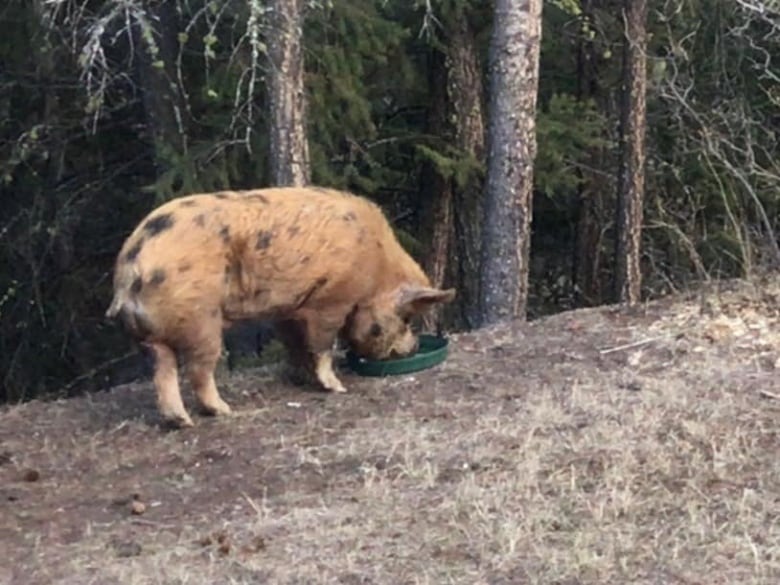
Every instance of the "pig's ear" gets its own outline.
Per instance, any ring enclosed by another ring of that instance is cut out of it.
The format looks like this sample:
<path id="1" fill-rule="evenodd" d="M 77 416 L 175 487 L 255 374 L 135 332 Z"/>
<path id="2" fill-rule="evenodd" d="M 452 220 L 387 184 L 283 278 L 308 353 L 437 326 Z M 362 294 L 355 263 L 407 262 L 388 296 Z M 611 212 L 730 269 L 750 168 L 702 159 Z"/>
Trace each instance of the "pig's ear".
<path id="1" fill-rule="evenodd" d="M 399 294 L 397 306 L 398 313 L 406 315 L 415 314 L 424 312 L 437 303 L 448 303 L 455 299 L 456 292 L 454 288 L 444 290 L 427 287 L 413 287 L 403 289 Z"/>

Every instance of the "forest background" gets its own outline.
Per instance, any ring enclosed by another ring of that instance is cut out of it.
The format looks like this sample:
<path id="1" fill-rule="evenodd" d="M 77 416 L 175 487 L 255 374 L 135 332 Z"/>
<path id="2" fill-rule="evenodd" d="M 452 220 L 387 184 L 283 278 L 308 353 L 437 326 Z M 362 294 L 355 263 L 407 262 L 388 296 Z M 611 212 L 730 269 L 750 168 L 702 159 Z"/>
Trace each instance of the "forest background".
<path id="1" fill-rule="evenodd" d="M 387 211 L 403 242 L 439 282 L 459 288 L 459 302 L 441 316 L 438 326 L 452 331 L 477 327 L 484 198 L 491 128 L 489 101 L 494 3 L 471 0 L 178 0 L 157 3 L 138 0 L 7 0 L 0 11 L 0 402 L 102 388 L 120 382 L 135 351 L 122 331 L 102 317 L 111 295 L 111 267 L 123 239 L 155 204 L 189 192 L 257 187 L 300 179 L 284 177 L 277 164 L 280 151 L 296 140 L 296 127 L 278 127 L 278 96 L 303 83 L 306 107 L 300 120 L 307 159 L 301 171 L 306 182 L 346 189 L 371 197 Z M 535 110 L 532 219 L 525 314 L 530 317 L 614 301 L 621 165 L 624 158 L 632 38 L 641 27 L 644 84 L 641 268 L 641 294 L 645 299 L 707 279 L 750 275 L 780 265 L 777 235 L 780 208 L 777 134 L 780 129 L 780 3 L 773 0 L 647 0 L 640 20 L 630 21 L 632 0 L 549 0 L 544 2 Z M 299 18 L 302 63 L 279 63 L 279 15 Z"/>

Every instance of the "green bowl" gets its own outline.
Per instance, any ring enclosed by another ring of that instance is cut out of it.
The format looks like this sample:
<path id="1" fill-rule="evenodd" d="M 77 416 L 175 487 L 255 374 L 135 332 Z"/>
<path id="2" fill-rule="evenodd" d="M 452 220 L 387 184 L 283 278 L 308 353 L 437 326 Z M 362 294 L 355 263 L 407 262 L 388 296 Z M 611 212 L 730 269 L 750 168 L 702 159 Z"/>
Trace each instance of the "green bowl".
<path id="1" fill-rule="evenodd" d="M 385 376 L 407 374 L 430 368 L 443 362 L 448 354 L 448 339 L 438 336 L 422 334 L 419 338 L 419 347 L 416 353 L 403 358 L 383 360 L 371 360 L 360 357 L 350 351 L 346 353 L 346 362 L 349 368 L 357 374 L 363 376 Z"/>

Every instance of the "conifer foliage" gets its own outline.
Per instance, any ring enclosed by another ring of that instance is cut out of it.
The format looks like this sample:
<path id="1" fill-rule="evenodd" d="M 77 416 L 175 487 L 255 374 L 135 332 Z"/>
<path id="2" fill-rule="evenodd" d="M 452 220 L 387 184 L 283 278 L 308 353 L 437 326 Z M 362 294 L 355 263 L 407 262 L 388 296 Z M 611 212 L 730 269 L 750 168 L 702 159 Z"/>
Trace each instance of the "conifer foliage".
<path id="1" fill-rule="evenodd" d="M 456 286 L 459 298 L 428 326 L 451 330 L 611 301 L 616 276 L 625 300 L 644 299 L 702 279 L 748 275 L 780 266 L 780 172 L 778 150 L 780 31 L 773 4 L 764 0 L 562 0 L 542 1 L 410 0 L 170 0 L 6 0 L 0 10 L 0 398 L 6 400 L 100 388 L 144 374 L 134 348 L 116 326 L 103 321 L 115 255 L 126 235 L 156 203 L 190 192 L 305 182 L 348 189 L 372 198 L 386 210 L 403 243 L 444 287 Z"/>

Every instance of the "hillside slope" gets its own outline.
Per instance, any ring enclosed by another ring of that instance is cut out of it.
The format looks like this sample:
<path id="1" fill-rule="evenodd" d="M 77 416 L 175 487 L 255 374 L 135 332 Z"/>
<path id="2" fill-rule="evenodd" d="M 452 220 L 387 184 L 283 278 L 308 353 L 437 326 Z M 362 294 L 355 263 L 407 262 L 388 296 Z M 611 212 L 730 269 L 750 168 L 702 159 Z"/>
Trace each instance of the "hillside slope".
<path id="1" fill-rule="evenodd" d="M 343 376 L 351 393 L 339 396 L 286 386 L 269 371 L 249 370 L 221 379 L 225 397 L 237 412 L 230 419 L 195 418 L 195 429 L 170 433 L 160 429 L 149 383 L 118 386 L 110 392 L 55 402 L 33 402 L 0 410 L 0 583 L 349 583 L 740 584 L 780 583 L 780 278 L 759 284 L 731 283 L 716 291 L 664 298 L 633 310 L 611 307 L 573 311 L 530 323 L 517 323 L 454 337 L 451 358 L 438 368 L 410 376 L 377 380 Z"/>

